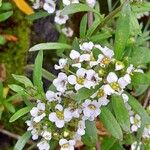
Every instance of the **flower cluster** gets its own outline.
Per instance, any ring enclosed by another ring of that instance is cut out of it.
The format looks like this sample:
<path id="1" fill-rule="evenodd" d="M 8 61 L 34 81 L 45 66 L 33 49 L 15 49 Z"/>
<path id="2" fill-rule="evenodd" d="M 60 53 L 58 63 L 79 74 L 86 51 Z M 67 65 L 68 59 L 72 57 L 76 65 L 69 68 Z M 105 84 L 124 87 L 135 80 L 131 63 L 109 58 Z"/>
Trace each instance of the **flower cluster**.
<path id="1" fill-rule="evenodd" d="M 128 64 L 126 60 L 122 62 L 118 61 L 114 58 L 114 51 L 105 46 L 106 47 L 102 47 L 101 45 L 90 42 L 85 42 L 80 44 L 78 49 L 71 50 L 68 58 L 61 58 L 58 63 L 54 66 L 56 70 L 60 70 L 57 77 L 53 81 L 54 90 L 47 90 L 44 100 L 38 100 L 35 108 L 34 106 L 30 112 L 32 118 L 26 122 L 29 127 L 27 129 L 31 131 L 33 140 L 37 140 L 39 136 L 42 137 L 40 141 L 37 146 L 38 146 L 40 150 L 46 150 L 50 149 L 49 140 L 55 140 L 59 141 L 59 145 L 61 146 L 61 150 L 70 150 L 74 149 L 76 142 L 81 140 L 81 138 L 85 133 L 86 121 L 93 121 L 100 115 L 101 111 L 101 107 L 105 107 L 110 101 L 111 95 L 116 94 L 121 96 L 131 116 L 130 118 L 132 126 L 131 127 L 131 131 L 136 131 L 140 126 L 140 117 L 136 114 L 134 114 L 128 102 L 128 97 L 124 91 L 131 82 L 131 77 L 134 72 L 142 72 L 142 70 L 134 68 L 133 64 Z M 79 94 L 81 89 L 86 90 L 84 89 L 93 91 L 87 99 L 80 101 L 74 98 Z"/>

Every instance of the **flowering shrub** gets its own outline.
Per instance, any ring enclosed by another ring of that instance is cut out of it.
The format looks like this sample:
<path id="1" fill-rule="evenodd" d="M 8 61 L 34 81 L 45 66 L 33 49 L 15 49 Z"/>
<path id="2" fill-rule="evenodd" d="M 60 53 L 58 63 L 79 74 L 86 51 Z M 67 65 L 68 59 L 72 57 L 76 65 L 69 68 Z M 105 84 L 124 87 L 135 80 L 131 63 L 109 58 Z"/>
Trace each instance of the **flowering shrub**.
<path id="1" fill-rule="evenodd" d="M 30 112 L 26 121 L 28 127 L 27 131 L 17 143 L 15 147 L 23 147 L 25 143 L 30 137 L 37 142 L 37 147 L 42 150 L 56 149 L 58 143 L 61 150 L 73 150 L 77 143 L 82 141 L 89 149 L 94 148 L 101 143 L 102 149 L 106 150 L 118 147 L 121 149 L 126 146 L 131 145 L 131 150 L 138 149 L 143 146 L 148 147 L 150 135 L 150 119 L 149 115 L 136 98 L 144 92 L 148 88 L 150 81 L 148 67 L 150 52 L 146 46 L 147 42 L 142 35 L 143 34 L 135 14 L 142 9 L 143 12 L 148 11 L 150 7 L 145 7 L 144 3 L 125 1 L 115 10 L 105 17 L 99 13 L 99 5 L 94 1 L 86 0 L 87 4 L 79 4 L 78 0 L 71 1 L 67 0 L 63 0 L 64 7 L 63 11 L 56 11 L 55 22 L 61 25 L 66 23 L 69 18 L 68 15 L 82 11 L 89 12 L 83 16 L 80 25 L 80 37 L 76 38 L 71 43 L 43 43 L 33 46 L 29 51 L 36 51 L 40 50 L 35 60 L 33 76 L 33 83 L 26 77 L 18 75 L 12 75 L 16 80 L 24 84 L 24 87 L 17 85 L 10 85 L 10 88 L 24 97 L 25 101 L 26 107 L 19 110 L 10 118 L 10 123 L 16 120 L 20 117 Z M 45 93 L 43 89 L 42 74 L 43 50 L 49 50 L 57 49 L 61 57 L 58 62 L 54 67 L 58 72 L 57 76 L 49 73 L 50 79 L 52 83 Z M 49 13 L 54 13 L 56 5 L 54 0 L 45 0 L 42 6 Z M 103 137 L 103 140 L 99 139 L 98 128 L 98 123 L 102 123 L 105 129 L 108 133 L 106 137 Z M 109 21 L 118 14 L 120 13 L 117 22 L 115 36 L 115 40 L 113 37 L 114 33 L 113 28 L 109 27 Z M 69 38 L 73 34 L 70 28 L 62 30 Z M 40 1 L 36 1 L 33 8 L 40 8 Z M 142 44 L 138 41 L 143 38 Z M 148 106 L 147 102 L 144 107 Z M 21 142 L 24 138 L 25 142 Z"/>

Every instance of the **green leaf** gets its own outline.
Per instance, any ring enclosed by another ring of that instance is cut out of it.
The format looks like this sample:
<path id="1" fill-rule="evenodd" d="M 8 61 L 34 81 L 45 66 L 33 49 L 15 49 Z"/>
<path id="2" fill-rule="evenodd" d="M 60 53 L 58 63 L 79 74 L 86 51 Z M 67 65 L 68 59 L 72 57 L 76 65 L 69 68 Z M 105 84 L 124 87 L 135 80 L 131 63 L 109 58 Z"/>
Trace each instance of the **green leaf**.
<path id="1" fill-rule="evenodd" d="M 135 13 L 132 11 L 131 10 L 130 17 L 130 34 L 133 36 L 141 33 L 141 28 Z"/>
<path id="2" fill-rule="evenodd" d="M 12 9 L 12 7 L 11 3 L 7 2 L 3 2 L 0 8 L 0 11 L 6 11 Z"/>
<path id="3" fill-rule="evenodd" d="M 26 16 L 27 19 L 32 21 L 42 18 L 49 16 L 49 13 L 45 11 L 40 10 L 40 11 L 34 13 L 28 16 Z"/>
<path id="4" fill-rule="evenodd" d="M 116 142 L 112 147 L 110 150 L 125 150 L 122 145 L 118 142 Z"/>
<path id="5" fill-rule="evenodd" d="M 104 33 L 98 33 L 90 37 L 89 39 L 94 42 L 102 42 L 100 41 L 105 40 L 112 36 L 110 33 L 106 32 Z"/>
<path id="6" fill-rule="evenodd" d="M 125 107 L 122 97 L 117 95 L 113 95 L 111 100 L 113 109 L 117 120 L 120 125 L 124 131 L 128 132 L 129 134 L 130 130 L 130 124 L 129 115 L 127 109 Z"/>
<path id="7" fill-rule="evenodd" d="M 123 134 L 119 124 L 118 123 L 113 115 L 108 109 L 103 107 L 101 110 L 101 113 L 99 117 L 102 122 L 106 128 L 112 135 L 113 136 L 118 139 L 122 140 L 123 138 Z"/>
<path id="8" fill-rule="evenodd" d="M 9 122 L 14 122 L 15 121 L 21 117 L 29 112 L 32 108 L 33 107 L 28 106 L 26 107 L 25 107 L 19 110 L 10 118 Z"/>
<path id="9" fill-rule="evenodd" d="M 100 16 L 99 12 L 96 10 L 92 8 L 85 4 L 77 3 L 79 4 L 72 4 L 67 6 L 62 10 L 62 14 L 66 15 L 73 14 L 79 12 L 83 12 L 85 11 L 90 12 L 88 11 L 96 13 L 99 17 Z"/>
<path id="10" fill-rule="evenodd" d="M 150 79 L 147 74 L 136 72 L 135 71 L 131 77 L 132 83 L 134 85 L 145 85 L 150 84 Z"/>
<path id="11" fill-rule="evenodd" d="M 42 76 L 46 79 L 50 81 L 53 81 L 56 77 L 56 76 L 52 74 L 52 73 L 48 71 L 43 68 L 42 69 Z M 34 69 L 34 64 L 31 64 L 24 67 L 27 69 L 32 70 Z"/>
<path id="12" fill-rule="evenodd" d="M 25 91 L 24 90 L 24 88 L 18 85 L 12 84 L 10 85 L 8 85 L 10 89 L 18 93 Z"/>
<path id="13" fill-rule="evenodd" d="M 97 86 L 96 85 L 95 89 L 90 88 L 92 89 L 82 88 L 79 90 L 78 91 L 74 98 L 75 100 L 80 101 L 84 100 L 88 98 L 98 90 L 101 85 L 101 84 Z"/>
<path id="14" fill-rule="evenodd" d="M 150 117 L 145 110 L 138 101 L 139 100 L 137 100 L 132 96 L 128 93 L 125 94 L 127 94 L 129 98 L 128 102 L 129 104 L 137 114 L 139 114 L 142 119 L 145 125 L 146 124 L 150 124 Z"/>
<path id="15" fill-rule="evenodd" d="M 25 145 L 28 141 L 30 139 L 31 135 L 30 131 L 27 131 L 27 132 L 23 134 L 24 135 L 20 137 L 16 144 L 14 148 L 14 150 L 22 150 L 23 149 Z"/>
<path id="16" fill-rule="evenodd" d="M 58 141 L 51 139 L 50 142 L 50 150 L 56 150 L 58 145 Z"/>
<path id="17" fill-rule="evenodd" d="M 134 3 L 132 6 L 132 10 L 137 13 L 141 13 L 150 11 L 150 2 L 144 2 L 140 3 Z"/>
<path id="18" fill-rule="evenodd" d="M 91 36 L 95 30 L 99 25 L 100 24 L 100 20 L 95 20 L 92 25 L 91 25 L 87 31 L 86 38 L 87 36 L 87 38 Z"/>
<path id="19" fill-rule="evenodd" d="M 12 113 L 15 113 L 15 107 L 10 103 L 6 101 L 3 102 L 3 103 L 6 109 Z"/>
<path id="20" fill-rule="evenodd" d="M 4 45 L 6 42 L 6 40 L 4 36 L 0 35 L 0 45 Z"/>
<path id="21" fill-rule="evenodd" d="M 3 97 L 3 84 L 0 80 L 0 101 L 2 101 Z"/>
<path id="22" fill-rule="evenodd" d="M 101 149 L 104 150 L 110 150 L 110 149 L 114 144 L 116 141 L 117 140 L 113 137 L 104 137 L 104 138 L 101 145 Z"/>
<path id="23" fill-rule="evenodd" d="M 0 22 L 7 20 L 11 15 L 12 17 L 13 11 L 7 11 L 9 12 L 1 13 L 0 16 Z"/>
<path id="24" fill-rule="evenodd" d="M 88 147 L 92 147 L 96 145 L 97 139 L 97 132 L 96 125 L 94 121 L 86 121 L 85 124 L 86 128 L 85 129 L 85 134 L 86 135 L 82 136 L 82 140 L 86 146 L 87 145 Z"/>
<path id="25" fill-rule="evenodd" d="M 85 38 L 87 26 L 87 14 L 85 14 L 82 19 L 80 23 L 80 38 Z"/>
<path id="26" fill-rule="evenodd" d="M 25 87 L 33 87 L 33 85 L 31 81 L 30 82 L 30 78 L 29 80 L 28 78 L 24 76 L 18 75 L 12 74 L 14 75 L 12 75 L 14 79 L 21 83 L 25 85 Z"/>
<path id="27" fill-rule="evenodd" d="M 127 41 L 129 37 L 130 25 L 130 14 L 131 10 L 129 4 L 127 3 L 125 3 L 120 14 L 119 18 L 117 22 L 117 27 L 115 37 L 115 43 L 114 48 L 115 46 L 115 55 L 116 59 L 121 60 L 124 53 L 124 51 Z"/>
<path id="28" fill-rule="evenodd" d="M 43 87 L 42 76 L 42 71 L 43 57 L 43 51 L 39 51 L 39 52 L 35 60 L 35 62 L 33 74 L 33 80 L 34 86 L 36 86 L 38 90 L 39 91 L 43 91 Z"/>
<path id="29" fill-rule="evenodd" d="M 131 63 L 136 66 L 143 64 L 149 63 L 150 61 L 150 49 L 146 47 L 134 47 L 133 50 L 132 55 L 129 59 L 130 63 Z"/>
<path id="30" fill-rule="evenodd" d="M 46 50 L 62 49 L 71 49 L 71 46 L 67 44 L 61 43 L 55 43 L 57 42 L 53 43 L 52 42 L 50 43 L 44 43 L 38 44 L 29 49 L 29 51 L 33 51 Z"/>

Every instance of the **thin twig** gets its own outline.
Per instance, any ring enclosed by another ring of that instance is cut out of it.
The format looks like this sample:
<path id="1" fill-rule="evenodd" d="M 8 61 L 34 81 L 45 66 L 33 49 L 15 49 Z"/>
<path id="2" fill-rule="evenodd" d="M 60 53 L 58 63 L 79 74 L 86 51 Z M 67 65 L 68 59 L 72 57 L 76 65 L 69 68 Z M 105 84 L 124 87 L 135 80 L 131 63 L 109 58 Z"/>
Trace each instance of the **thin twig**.
<path id="1" fill-rule="evenodd" d="M 145 109 L 150 100 L 150 87 L 148 87 L 146 97 L 145 97 L 143 106 Z"/>
<path id="2" fill-rule="evenodd" d="M 4 129 L 0 128 L 0 131 L 1 133 L 6 135 L 17 140 L 22 136 L 20 136 L 18 135 L 8 131 Z M 30 140 L 31 141 L 26 142 L 31 145 L 35 143 L 33 142 Z"/>

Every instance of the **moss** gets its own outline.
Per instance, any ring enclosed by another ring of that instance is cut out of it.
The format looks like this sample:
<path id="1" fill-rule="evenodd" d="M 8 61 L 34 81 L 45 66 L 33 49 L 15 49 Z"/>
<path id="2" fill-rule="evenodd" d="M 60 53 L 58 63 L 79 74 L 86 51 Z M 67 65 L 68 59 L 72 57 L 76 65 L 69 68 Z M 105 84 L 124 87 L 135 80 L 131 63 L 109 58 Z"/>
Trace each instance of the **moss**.
<path id="1" fill-rule="evenodd" d="M 25 15 L 14 6 L 14 12 L 13 16 L 6 21 L 4 26 L 3 32 L 6 34 L 8 34 L 16 36 L 18 39 L 18 41 L 16 42 L 7 42 L 0 52 L 0 63 L 4 63 L 6 67 L 7 78 L 6 83 L 13 83 L 14 81 L 12 78 L 11 74 L 24 74 L 24 69 L 23 69 L 26 64 L 26 54 L 30 44 L 30 30 L 31 22 L 25 19 Z"/>

